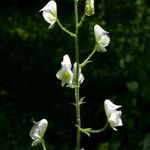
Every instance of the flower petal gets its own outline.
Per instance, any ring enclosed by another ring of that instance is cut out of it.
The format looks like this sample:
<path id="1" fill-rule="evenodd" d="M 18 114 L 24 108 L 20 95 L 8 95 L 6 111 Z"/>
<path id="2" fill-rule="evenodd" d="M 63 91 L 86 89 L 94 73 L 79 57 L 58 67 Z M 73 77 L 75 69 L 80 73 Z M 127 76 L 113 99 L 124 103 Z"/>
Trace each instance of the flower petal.
<path id="1" fill-rule="evenodd" d="M 118 119 L 116 113 L 112 113 L 110 118 L 108 120 L 111 127 L 115 130 L 118 130 L 114 127 L 118 126 Z"/>
<path id="2" fill-rule="evenodd" d="M 71 69 L 72 65 L 71 64 L 70 57 L 66 54 L 63 58 L 63 62 L 62 60 L 61 64 L 63 68 L 67 68 Z"/>
<path id="3" fill-rule="evenodd" d="M 49 10 L 54 13 L 57 11 L 57 6 L 55 1 L 53 0 L 49 1 L 39 12 L 46 10 Z"/>
<path id="4" fill-rule="evenodd" d="M 45 21 L 49 23 L 50 24 L 49 28 L 52 28 L 54 25 L 57 19 L 57 6 L 55 1 L 52 0 L 46 4 L 47 5 L 43 7 L 40 11 L 43 11 L 43 14 L 42 12 Z"/>
<path id="5" fill-rule="evenodd" d="M 109 99 L 106 99 L 104 102 L 105 109 L 108 110 L 115 110 L 123 106 L 113 104 Z"/>
<path id="6" fill-rule="evenodd" d="M 121 118 L 122 112 L 121 111 L 117 111 L 116 113 L 118 117 L 117 127 L 118 126 L 123 126 L 123 124 Z"/>
<path id="7" fill-rule="evenodd" d="M 32 142 L 32 146 L 36 146 L 38 144 L 42 142 L 42 139 L 38 139 L 36 140 L 35 140 Z"/>
<path id="8" fill-rule="evenodd" d="M 37 122 L 40 136 L 43 137 L 45 132 L 48 125 L 48 121 L 45 119 L 40 120 L 42 121 Z"/>
<path id="9" fill-rule="evenodd" d="M 110 41 L 110 38 L 106 33 L 102 35 L 101 38 L 100 43 L 98 43 L 104 47 L 108 46 L 108 45 Z"/>
<path id="10" fill-rule="evenodd" d="M 42 14 L 43 14 L 44 20 L 50 24 L 54 24 L 56 21 L 56 19 L 51 13 L 50 14 L 48 10 L 44 10 Z"/>
<path id="11" fill-rule="evenodd" d="M 41 138 L 39 134 L 39 130 L 38 130 L 37 126 L 34 125 L 31 130 L 29 134 L 30 136 L 33 140 L 40 139 Z"/>
<path id="12" fill-rule="evenodd" d="M 60 80 L 62 80 L 62 86 L 66 85 L 65 84 L 65 83 L 70 84 L 72 84 L 73 75 L 72 71 L 68 68 L 63 68 L 63 67 L 57 72 L 56 77 Z"/>
<path id="13" fill-rule="evenodd" d="M 117 126 L 122 126 L 123 124 L 122 123 L 122 119 L 121 121 L 120 115 L 117 115 L 121 113 L 121 111 L 117 111 L 113 113 L 112 112 L 111 116 L 108 120 L 109 122 L 111 127 L 114 128 Z"/>
<path id="14" fill-rule="evenodd" d="M 107 52 L 106 48 L 99 44 L 96 45 L 96 50 L 99 52 Z"/>
<path id="15" fill-rule="evenodd" d="M 48 29 L 52 29 L 54 27 L 55 23 L 55 22 L 51 24 L 50 24 L 48 28 Z"/>
<path id="16" fill-rule="evenodd" d="M 113 104 L 110 100 L 109 101 L 108 99 L 104 101 L 104 107 L 107 118 L 111 127 L 115 130 L 118 130 L 114 127 L 118 126 L 122 126 L 123 125 L 122 122 L 121 118 L 122 112 L 120 111 L 115 110 L 121 107 L 121 106 Z"/>
<path id="17" fill-rule="evenodd" d="M 78 79 L 79 84 L 80 84 L 84 81 L 84 77 L 82 73 L 81 72 L 81 68 L 79 68 L 79 72 Z M 73 77 L 74 75 L 73 79 L 74 77 L 74 83 L 76 79 L 77 69 L 77 63 L 75 62 L 73 66 Z"/>
<path id="18" fill-rule="evenodd" d="M 99 44 L 99 42 L 101 39 L 102 35 L 108 33 L 107 31 L 106 31 L 98 25 L 96 24 L 94 27 L 94 31 L 96 40 Z"/>
<path id="19" fill-rule="evenodd" d="M 106 52 L 107 51 L 105 47 L 108 46 L 108 45 L 110 41 L 110 37 L 106 34 L 109 32 L 106 31 L 98 25 L 95 25 L 94 28 L 95 37 L 97 45 L 96 44 L 97 48 L 96 46 L 97 50 L 97 51 L 102 52 Z"/>
<path id="20" fill-rule="evenodd" d="M 82 73 L 80 73 L 79 78 L 79 84 L 82 84 L 84 80 L 84 77 Z"/>
<path id="21" fill-rule="evenodd" d="M 38 140 L 42 138 L 43 137 L 47 127 L 48 123 L 46 119 L 42 119 L 41 121 L 37 122 L 35 122 L 35 123 L 30 131 L 29 136 L 30 134 L 30 137 L 34 140 Z"/>

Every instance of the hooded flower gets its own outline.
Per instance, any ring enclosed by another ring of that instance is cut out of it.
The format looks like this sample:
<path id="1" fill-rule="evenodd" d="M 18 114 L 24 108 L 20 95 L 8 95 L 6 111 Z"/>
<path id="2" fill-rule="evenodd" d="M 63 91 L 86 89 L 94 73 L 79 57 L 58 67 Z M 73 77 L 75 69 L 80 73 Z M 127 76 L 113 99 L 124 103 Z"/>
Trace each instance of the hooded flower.
<path id="1" fill-rule="evenodd" d="M 118 105 L 113 104 L 110 100 L 106 99 L 104 102 L 104 107 L 107 118 L 110 125 L 113 129 L 117 131 L 118 130 L 114 127 L 119 126 L 123 126 L 121 118 L 122 112 L 121 111 L 117 111 L 118 108 L 123 107 Z"/>
<path id="2" fill-rule="evenodd" d="M 73 71 L 71 70 L 72 66 L 70 59 L 70 58 L 67 54 L 63 57 L 63 61 L 61 62 L 61 66 L 62 66 L 60 70 L 57 72 L 56 77 L 63 82 L 61 83 L 63 87 L 65 84 L 67 84 L 67 87 L 74 88 L 75 86 L 76 70 L 77 66 L 76 68 L 76 63 L 74 63 Z M 81 69 L 79 69 L 79 78 L 78 80 L 80 85 L 83 81 L 84 79 L 84 78 L 81 72 Z"/>
<path id="3" fill-rule="evenodd" d="M 46 119 L 42 119 L 42 120 L 38 122 L 33 122 L 35 123 L 32 128 L 29 134 L 32 139 L 33 139 L 32 146 L 34 146 L 40 143 L 42 143 L 43 137 L 47 127 L 48 123 L 48 122 Z"/>
<path id="4" fill-rule="evenodd" d="M 105 47 L 108 46 L 109 42 L 110 42 L 110 38 L 107 34 L 108 32 L 103 29 L 98 25 L 95 25 L 94 28 L 95 37 L 97 45 L 97 50 L 102 52 L 106 52 L 107 51 Z"/>
<path id="5" fill-rule="evenodd" d="M 46 22 L 48 22 L 50 24 L 49 28 L 51 29 L 54 25 L 57 19 L 57 5 L 55 1 L 53 0 L 49 1 L 40 11 L 41 12 L 42 11 L 43 16 Z"/>
<path id="6" fill-rule="evenodd" d="M 72 65 L 70 59 L 71 58 L 67 55 L 66 54 L 63 58 L 63 62 L 62 60 L 61 65 L 62 66 L 60 70 L 57 72 L 56 77 L 60 80 L 62 81 L 62 86 L 66 85 L 64 84 L 72 85 L 73 78 L 73 74 L 71 70 Z"/>
<path id="7" fill-rule="evenodd" d="M 86 0 L 85 9 L 85 14 L 88 16 L 90 16 L 94 14 L 95 13 L 94 8 L 94 0 Z"/>

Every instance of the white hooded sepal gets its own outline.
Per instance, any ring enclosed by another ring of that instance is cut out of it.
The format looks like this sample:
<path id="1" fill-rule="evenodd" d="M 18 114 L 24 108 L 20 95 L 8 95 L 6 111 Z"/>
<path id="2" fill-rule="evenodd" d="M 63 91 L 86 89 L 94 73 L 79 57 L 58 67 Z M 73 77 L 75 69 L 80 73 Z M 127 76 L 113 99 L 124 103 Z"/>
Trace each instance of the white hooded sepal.
<path id="1" fill-rule="evenodd" d="M 49 29 L 51 29 L 54 25 L 57 19 L 57 5 L 55 1 L 53 0 L 49 1 L 40 11 L 41 12 L 42 11 L 43 16 L 44 20 L 50 24 Z"/>
<path id="2" fill-rule="evenodd" d="M 42 120 L 38 122 L 34 122 L 34 124 L 32 128 L 33 129 L 31 129 L 29 134 L 32 139 L 33 139 L 32 146 L 34 146 L 42 142 L 43 140 L 44 135 L 48 125 L 48 121 L 46 119 L 42 119 Z"/>
<path id="3" fill-rule="evenodd" d="M 72 66 L 70 58 L 67 54 L 63 56 L 63 62 L 62 60 L 61 64 L 63 68 L 67 68 L 71 69 Z"/>
<path id="4" fill-rule="evenodd" d="M 94 31 L 96 43 L 96 47 L 97 51 L 102 52 L 106 52 L 107 51 L 105 47 L 108 46 L 109 42 L 110 44 L 110 38 L 107 34 L 109 33 L 106 31 L 98 25 L 95 25 L 94 27 Z"/>
<path id="5" fill-rule="evenodd" d="M 116 105 L 111 102 L 110 100 L 106 99 L 104 102 L 104 107 L 107 118 L 108 121 L 110 125 L 113 129 L 117 131 L 116 127 L 119 126 L 123 126 L 121 118 L 122 112 L 121 111 L 117 111 L 117 109 L 121 107 L 120 105 Z"/>

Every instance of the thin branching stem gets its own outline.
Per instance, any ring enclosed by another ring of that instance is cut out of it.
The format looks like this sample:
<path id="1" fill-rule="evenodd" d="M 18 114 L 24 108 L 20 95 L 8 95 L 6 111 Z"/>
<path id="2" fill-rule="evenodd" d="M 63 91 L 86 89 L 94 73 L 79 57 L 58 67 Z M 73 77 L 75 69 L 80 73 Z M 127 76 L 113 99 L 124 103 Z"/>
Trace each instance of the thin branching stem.
<path id="1" fill-rule="evenodd" d="M 105 131 L 108 125 L 108 121 L 107 121 L 104 127 L 100 129 L 96 130 L 90 130 L 89 133 L 99 133 Z"/>
<path id="2" fill-rule="evenodd" d="M 91 58 L 95 53 L 97 49 L 96 48 L 96 43 L 93 50 L 85 60 L 84 62 L 80 64 L 80 68 L 81 68 L 86 65 Z"/>
<path id="3" fill-rule="evenodd" d="M 79 21 L 78 27 L 80 27 L 84 21 L 86 16 L 85 14 L 85 12 L 81 18 L 80 23 Z"/>
<path id="4" fill-rule="evenodd" d="M 75 34 L 71 32 L 62 26 L 62 25 L 58 19 L 57 18 L 57 22 L 60 27 L 64 32 L 68 33 L 71 37 L 75 37 Z"/>

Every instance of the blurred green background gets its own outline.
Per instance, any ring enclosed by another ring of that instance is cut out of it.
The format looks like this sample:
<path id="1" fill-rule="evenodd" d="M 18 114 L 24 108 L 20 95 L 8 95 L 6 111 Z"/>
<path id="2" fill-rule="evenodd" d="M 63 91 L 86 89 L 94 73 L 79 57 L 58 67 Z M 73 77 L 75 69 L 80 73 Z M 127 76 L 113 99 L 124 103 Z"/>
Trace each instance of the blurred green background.
<path id="1" fill-rule="evenodd" d="M 45 117 L 49 122 L 48 130 L 45 135 L 46 143 L 49 150 L 73 150 L 75 146 L 76 135 L 75 118 L 75 107 L 70 104 L 74 102 L 74 90 L 67 88 L 62 88 L 59 80 L 56 79 L 56 73 L 60 68 L 60 63 L 64 54 L 69 54 L 73 64 L 74 60 L 74 41 L 56 25 L 52 30 L 48 30 L 48 25 L 44 20 L 41 13 L 37 12 L 49 1 L 43 0 L 4 0 L 0 2 L 0 99 L 0 150 L 20 150 L 41 149 L 40 145 L 36 147 L 31 147 L 32 140 L 29 136 L 29 132 L 33 124 L 33 120 L 38 121 Z M 88 64 L 82 71 L 85 77 L 84 83 L 81 88 L 81 96 L 85 96 L 86 104 L 82 106 L 81 110 L 82 116 L 82 126 L 97 129 L 104 126 L 106 118 L 103 106 L 104 99 L 110 98 L 115 104 L 122 105 L 121 109 L 123 113 L 122 118 L 124 126 L 119 128 L 117 133 L 108 127 L 106 131 L 101 134 L 94 134 L 89 138 L 83 134 L 82 137 L 82 146 L 87 150 L 150 150 L 150 134 L 149 130 L 150 126 L 150 60 L 150 0 L 95 0 L 95 14 L 87 18 L 80 30 L 80 63 L 84 60 L 93 48 L 95 40 L 93 30 L 95 24 L 101 25 L 105 30 L 109 31 L 111 42 L 107 49 L 108 53 L 96 53 L 92 59 L 93 62 Z M 73 0 L 57 0 L 58 10 L 58 18 L 66 28 L 72 31 L 74 30 Z M 84 11 L 84 5 L 85 1 L 79 0 L 79 17 Z"/>

